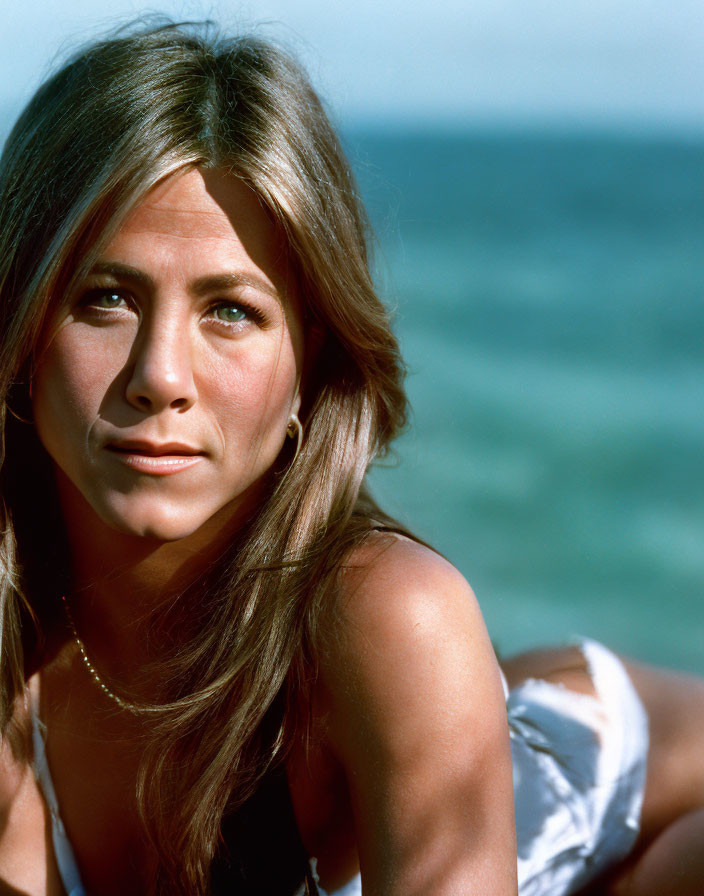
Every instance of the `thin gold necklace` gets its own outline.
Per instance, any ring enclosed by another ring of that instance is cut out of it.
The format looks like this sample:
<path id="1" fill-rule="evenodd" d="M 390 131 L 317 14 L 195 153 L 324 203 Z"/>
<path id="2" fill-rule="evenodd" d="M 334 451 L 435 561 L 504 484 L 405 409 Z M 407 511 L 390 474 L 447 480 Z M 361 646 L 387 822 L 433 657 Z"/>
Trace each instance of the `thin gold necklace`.
<path id="1" fill-rule="evenodd" d="M 142 707 L 134 703 L 124 700 L 112 691 L 103 680 L 90 659 L 87 653 L 85 646 L 78 633 L 68 601 L 65 595 L 62 595 L 62 601 L 68 622 L 84 663 L 93 680 L 106 696 L 122 709 L 134 714 L 138 714 L 142 712 Z"/>

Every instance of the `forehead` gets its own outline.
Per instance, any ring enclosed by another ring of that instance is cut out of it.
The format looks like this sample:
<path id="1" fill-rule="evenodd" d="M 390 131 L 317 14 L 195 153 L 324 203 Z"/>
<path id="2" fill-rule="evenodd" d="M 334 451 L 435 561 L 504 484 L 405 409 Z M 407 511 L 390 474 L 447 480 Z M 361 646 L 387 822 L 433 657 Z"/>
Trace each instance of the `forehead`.
<path id="1" fill-rule="evenodd" d="M 207 264 L 217 257 L 230 258 L 256 266 L 274 281 L 286 276 L 287 270 L 285 245 L 280 232 L 254 191 L 239 179 L 221 170 L 190 169 L 169 176 L 154 187 L 126 216 L 106 250 L 107 254 L 123 248 L 134 249 L 141 246 L 147 253 L 152 245 L 170 244 L 177 255 L 182 251 Z"/>

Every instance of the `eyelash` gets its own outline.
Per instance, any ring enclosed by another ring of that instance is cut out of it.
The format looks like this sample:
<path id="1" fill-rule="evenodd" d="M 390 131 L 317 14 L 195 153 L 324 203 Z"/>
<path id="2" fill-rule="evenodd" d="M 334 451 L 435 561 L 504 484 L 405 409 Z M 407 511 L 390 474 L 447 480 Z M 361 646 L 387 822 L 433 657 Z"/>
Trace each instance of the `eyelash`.
<path id="1" fill-rule="evenodd" d="M 230 330 L 237 328 L 248 321 L 261 325 L 266 324 L 266 315 L 260 310 L 247 302 L 239 301 L 228 301 L 220 300 L 209 305 L 206 310 L 206 315 L 218 325 Z M 97 306 L 97 301 L 106 296 L 120 297 L 128 308 L 133 308 L 136 304 L 131 295 L 119 289 L 101 288 L 94 288 L 87 291 L 82 297 L 79 303 L 80 307 L 85 310 L 91 310 L 105 319 L 116 311 L 124 310 L 124 306 L 103 307 Z M 218 309 L 236 309 L 244 313 L 245 317 L 237 321 L 227 321 L 213 316 Z"/>

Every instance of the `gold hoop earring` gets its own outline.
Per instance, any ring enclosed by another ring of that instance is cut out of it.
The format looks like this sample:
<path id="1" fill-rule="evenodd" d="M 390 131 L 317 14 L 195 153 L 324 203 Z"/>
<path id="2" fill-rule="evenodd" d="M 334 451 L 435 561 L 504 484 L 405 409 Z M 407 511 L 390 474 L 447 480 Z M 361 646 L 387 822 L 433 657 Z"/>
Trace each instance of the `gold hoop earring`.
<path id="1" fill-rule="evenodd" d="M 292 438 L 296 437 L 296 446 L 294 455 L 291 463 L 295 462 L 301 448 L 303 440 L 303 428 L 298 416 L 294 413 L 292 413 L 287 424 L 286 433 L 287 437 Z"/>
<path id="2" fill-rule="evenodd" d="M 30 419 L 26 419 L 13 410 L 11 406 L 6 402 L 6 407 L 11 416 L 20 422 L 27 425 L 34 426 L 34 421 Z"/>
<path id="3" fill-rule="evenodd" d="M 11 387 L 5 400 L 5 406 L 10 415 L 20 422 L 32 426 L 34 425 L 32 406 L 32 382 L 30 378 L 28 385 L 27 392 L 24 391 L 22 382 L 15 382 Z M 29 419 L 13 409 L 11 405 L 11 400 L 16 402 L 22 409 L 27 411 L 30 415 Z"/>

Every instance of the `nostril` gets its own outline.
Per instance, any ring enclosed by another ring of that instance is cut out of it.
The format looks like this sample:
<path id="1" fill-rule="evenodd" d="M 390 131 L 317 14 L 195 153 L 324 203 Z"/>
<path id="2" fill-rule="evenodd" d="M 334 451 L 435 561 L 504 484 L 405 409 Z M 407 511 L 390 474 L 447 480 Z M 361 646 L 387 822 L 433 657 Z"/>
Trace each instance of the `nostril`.
<path id="1" fill-rule="evenodd" d="M 178 398 L 171 402 L 172 409 L 179 409 L 185 407 L 188 403 L 188 399 L 184 398 Z"/>

